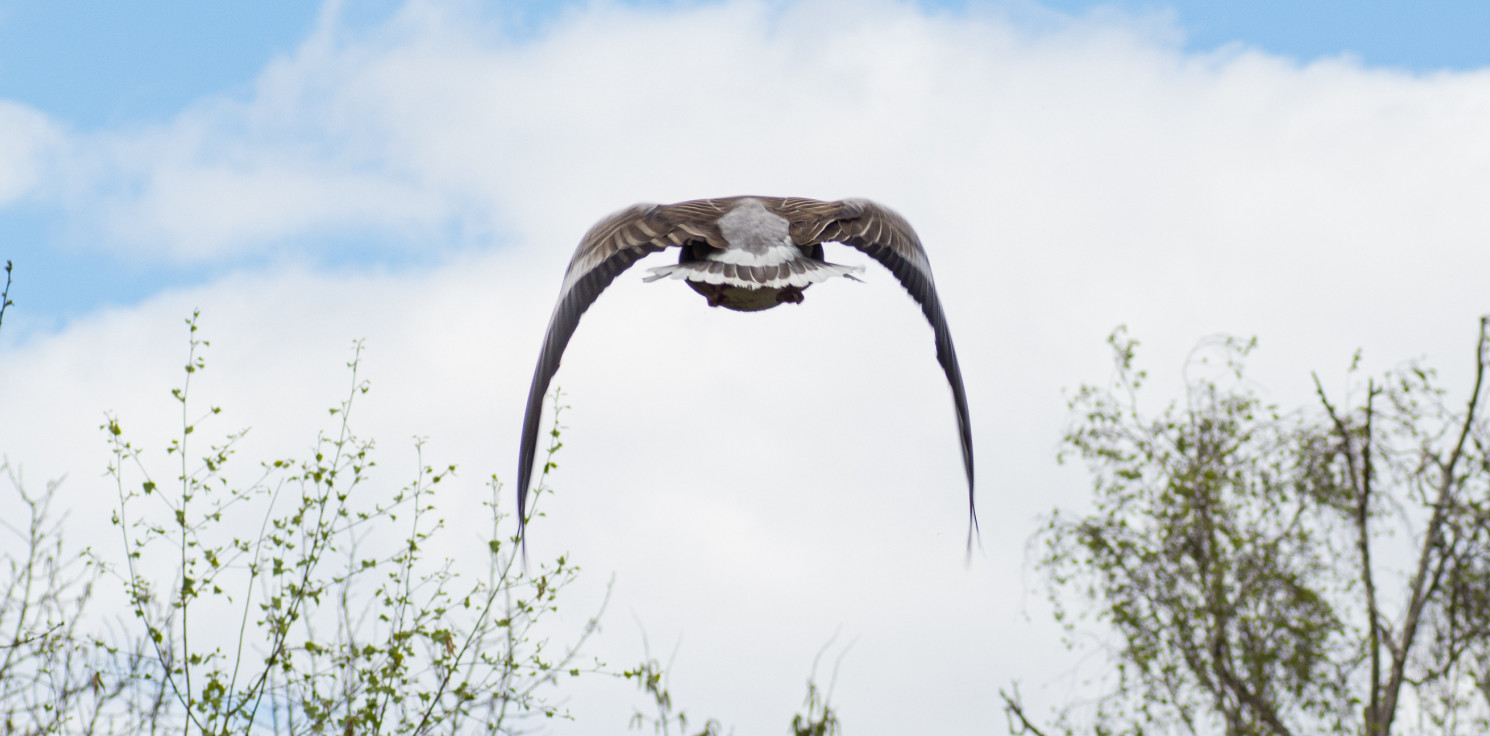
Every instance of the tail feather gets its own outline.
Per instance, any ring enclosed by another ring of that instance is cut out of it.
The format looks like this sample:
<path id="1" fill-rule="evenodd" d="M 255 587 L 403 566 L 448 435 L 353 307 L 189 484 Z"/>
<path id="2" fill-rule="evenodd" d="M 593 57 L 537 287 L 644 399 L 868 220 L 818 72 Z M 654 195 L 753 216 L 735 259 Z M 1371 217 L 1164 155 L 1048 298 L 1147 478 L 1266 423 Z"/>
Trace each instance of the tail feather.
<path id="1" fill-rule="evenodd" d="M 648 269 L 651 274 L 643 279 L 647 282 L 668 278 L 715 284 L 723 284 L 745 288 L 785 288 L 789 286 L 802 287 L 840 277 L 858 280 L 854 275 L 863 271 L 863 267 L 847 266 L 804 258 L 799 258 L 779 265 L 761 266 L 723 263 L 705 260 L 682 263 Z"/>

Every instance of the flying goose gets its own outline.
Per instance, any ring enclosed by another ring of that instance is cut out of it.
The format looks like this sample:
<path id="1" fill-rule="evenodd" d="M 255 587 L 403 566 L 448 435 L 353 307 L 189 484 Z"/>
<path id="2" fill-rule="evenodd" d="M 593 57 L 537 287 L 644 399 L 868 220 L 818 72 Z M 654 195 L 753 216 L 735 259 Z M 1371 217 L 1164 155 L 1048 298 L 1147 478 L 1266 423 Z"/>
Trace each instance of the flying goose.
<path id="1" fill-rule="evenodd" d="M 749 312 L 803 301 L 803 292 L 813 284 L 839 277 L 853 279 L 859 268 L 825 262 L 823 242 L 839 242 L 861 250 L 889 269 L 919 304 L 933 329 L 938 359 L 951 386 L 969 491 L 969 542 L 977 524 L 973 500 L 973 461 L 969 412 L 959 365 L 925 252 L 910 225 L 899 214 L 866 199 L 822 201 L 812 199 L 740 196 L 687 201 L 669 205 L 637 204 L 600 220 L 582 239 L 569 264 L 536 366 L 523 422 L 519 459 L 518 506 L 519 536 L 525 527 L 525 504 L 535 461 L 543 399 L 582 314 L 620 273 L 645 256 L 674 246 L 679 249 L 679 263 L 652 269 L 645 281 L 678 278 L 707 299 L 710 306 Z"/>

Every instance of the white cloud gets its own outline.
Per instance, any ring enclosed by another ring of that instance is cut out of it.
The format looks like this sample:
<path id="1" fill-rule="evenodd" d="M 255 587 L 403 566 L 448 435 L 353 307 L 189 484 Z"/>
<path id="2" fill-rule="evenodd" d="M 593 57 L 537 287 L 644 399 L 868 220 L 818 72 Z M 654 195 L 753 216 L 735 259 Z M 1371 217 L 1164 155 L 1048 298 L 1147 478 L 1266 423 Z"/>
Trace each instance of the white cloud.
<path id="1" fill-rule="evenodd" d="M 612 570 L 618 587 L 600 651 L 612 663 L 636 658 L 633 613 L 663 651 L 683 636 L 674 689 L 691 713 L 719 715 L 745 734 L 783 728 L 813 654 L 836 628 L 860 641 L 846 659 L 836 698 L 853 733 L 966 732 L 998 727 L 994 691 L 1015 677 L 1036 698 L 1071 665 L 1025 586 L 1023 548 L 1040 512 L 1081 499 L 1087 481 L 1052 462 L 1065 418 L 1060 390 L 1108 376 L 1103 334 L 1128 322 L 1161 386 L 1197 338 L 1216 331 L 1262 335 L 1258 377 L 1283 402 L 1306 399 L 1311 368 L 1331 380 L 1358 346 L 1379 366 L 1426 352 L 1451 380 L 1463 376 L 1476 315 L 1490 310 L 1490 209 L 1490 72 L 1410 76 L 1335 59 L 1305 66 L 1240 47 L 1187 56 L 1164 23 L 1104 16 L 1058 22 L 1036 34 L 989 14 L 924 13 L 904 4 L 734 3 L 647 10 L 603 3 L 566 15 L 536 39 L 516 41 L 465 6 L 416 1 L 382 27 L 353 33 L 331 22 L 291 55 L 271 62 L 246 100 L 207 99 L 164 127 L 71 138 L 75 159 L 59 165 L 69 205 L 132 248 L 195 261 L 262 249 L 317 232 L 397 230 L 409 249 L 450 248 L 451 256 L 419 273 L 249 272 L 84 319 L 59 334 L 12 345 L 0 368 L 0 402 L 8 417 L 0 446 L 35 478 L 70 472 L 80 498 L 104 492 L 98 421 L 108 407 L 141 431 L 167 436 L 170 386 L 183 348 L 179 319 L 200 304 L 213 346 L 205 382 L 265 455 L 302 445 L 337 396 L 349 339 L 368 337 L 367 369 L 375 384 L 364 425 L 395 458 L 410 433 L 431 436 L 431 451 L 463 465 L 474 509 L 483 476 L 512 477 L 517 425 L 539 338 L 573 242 L 599 216 L 632 202 L 744 193 L 874 197 L 905 213 L 927 242 L 969 383 L 986 554 L 962 568 L 962 482 L 949 399 L 918 309 L 872 263 L 868 283 L 814 286 L 805 304 L 751 316 L 718 312 L 682 286 L 624 275 L 585 318 L 558 379 L 574 404 L 556 497 L 533 541 L 536 555 L 569 549 L 590 574 L 589 601 Z M 581 719 L 563 732 L 613 731 L 631 703 L 623 686 L 602 684 L 570 701 Z M 442 239 L 454 222 L 482 247 L 458 252 Z M 453 530 L 445 542 L 456 553 L 467 538 Z"/>
<path id="2" fill-rule="evenodd" d="M 30 108 L 5 100 L 0 100 L 0 207 L 33 190 L 47 161 L 64 138 L 61 130 L 44 115 Z"/>

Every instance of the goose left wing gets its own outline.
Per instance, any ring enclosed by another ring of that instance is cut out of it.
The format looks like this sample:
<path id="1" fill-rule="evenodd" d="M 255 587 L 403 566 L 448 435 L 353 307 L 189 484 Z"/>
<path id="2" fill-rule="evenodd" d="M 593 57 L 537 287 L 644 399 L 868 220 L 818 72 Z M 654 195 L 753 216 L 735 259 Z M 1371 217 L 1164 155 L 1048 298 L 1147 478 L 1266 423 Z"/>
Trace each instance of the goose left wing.
<path id="1" fill-rule="evenodd" d="M 977 527 L 974 499 L 974 467 L 969 412 L 963 380 L 949 328 L 935 286 L 928 258 L 915 232 L 904 218 L 890 209 L 864 199 L 850 199 L 837 203 L 838 208 L 820 220 L 805 219 L 811 226 L 804 225 L 804 235 L 811 233 L 816 239 L 844 243 L 866 253 L 891 271 L 921 308 L 934 332 L 937 359 L 944 371 L 952 392 L 969 493 L 970 535 Z"/>
<path id="2" fill-rule="evenodd" d="M 721 200 L 697 200 L 670 205 L 637 204 L 602 219 L 582 238 L 567 269 L 556 306 L 550 320 L 532 380 L 522 427 L 518 474 L 518 503 L 519 535 L 523 534 L 526 519 L 525 504 L 536 456 L 543 399 L 581 317 L 606 287 L 622 272 L 646 255 L 692 241 L 702 241 L 722 248 L 725 243 L 716 223 L 728 202 Z"/>

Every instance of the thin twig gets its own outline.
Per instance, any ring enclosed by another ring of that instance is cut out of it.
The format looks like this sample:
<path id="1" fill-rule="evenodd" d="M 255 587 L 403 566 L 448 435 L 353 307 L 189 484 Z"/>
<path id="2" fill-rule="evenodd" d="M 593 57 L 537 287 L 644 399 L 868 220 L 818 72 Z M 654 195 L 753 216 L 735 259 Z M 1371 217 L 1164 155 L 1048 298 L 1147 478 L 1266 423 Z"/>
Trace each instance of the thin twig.
<path id="1" fill-rule="evenodd" d="M 4 269 L 6 274 L 6 283 L 3 291 L 0 291 L 0 325 L 3 325 L 3 319 L 6 309 L 14 303 L 8 296 L 12 280 L 13 263 L 7 259 Z"/>
<path id="2" fill-rule="evenodd" d="M 1044 732 L 1031 722 L 1024 712 L 1016 683 L 1013 687 L 1014 692 L 1012 696 L 1001 688 L 998 693 L 1004 703 L 1006 715 L 1010 717 L 1010 732 L 1014 734 L 1031 734 L 1035 736 L 1046 736 Z M 1015 730 L 1016 724 L 1019 730 Z M 1014 723 L 1017 718 L 1018 724 Z"/>

